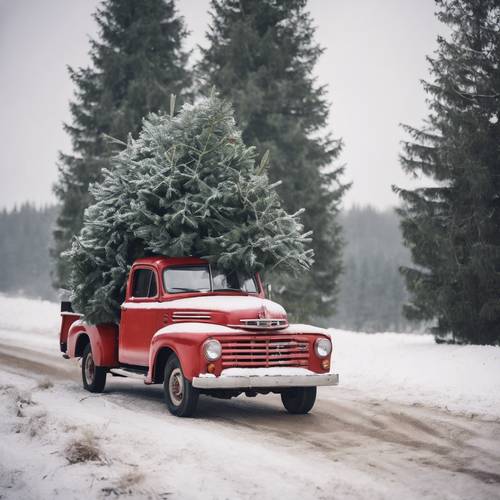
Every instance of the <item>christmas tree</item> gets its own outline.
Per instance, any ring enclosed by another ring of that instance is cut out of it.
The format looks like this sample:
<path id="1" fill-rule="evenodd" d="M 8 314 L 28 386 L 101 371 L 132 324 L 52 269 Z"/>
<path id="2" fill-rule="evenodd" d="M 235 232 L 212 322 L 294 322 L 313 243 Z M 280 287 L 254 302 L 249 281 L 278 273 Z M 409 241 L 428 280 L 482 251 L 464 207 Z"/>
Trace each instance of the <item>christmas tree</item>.
<path id="1" fill-rule="evenodd" d="M 129 132 L 136 134 L 141 126 L 142 119 L 149 112 L 168 108 L 169 94 L 176 93 L 179 103 L 184 99 L 191 86 L 191 76 L 186 69 L 188 54 L 182 50 L 182 42 L 186 35 L 183 19 L 176 14 L 174 0 L 105 0 L 94 15 L 99 28 L 99 38 L 91 41 L 91 66 L 75 70 L 70 68 L 71 78 L 76 86 L 75 100 L 71 104 L 72 123 L 64 126 L 72 141 L 73 155 L 60 154 L 59 178 L 54 189 L 62 207 L 54 234 L 55 245 L 51 252 L 56 261 L 56 284 L 65 288 L 67 284 L 69 269 L 66 260 L 61 257 L 62 252 L 70 247 L 72 238 L 81 230 L 84 210 L 92 200 L 88 186 L 101 180 L 103 168 L 111 168 L 110 158 L 117 152 L 117 143 L 109 140 L 109 136 L 125 142 Z"/>
<path id="2" fill-rule="evenodd" d="M 449 38 L 439 38 L 437 55 L 430 59 L 433 82 L 423 83 L 432 109 L 424 129 L 405 127 L 412 139 L 405 144 L 402 165 L 412 176 L 422 174 L 435 181 L 433 186 L 411 190 L 397 189 L 404 203 L 400 210 L 404 238 L 411 251 L 415 266 L 402 268 L 411 296 L 411 301 L 404 310 L 410 319 L 438 320 L 434 330 L 438 340 L 451 333 L 455 341 L 481 344 L 500 343 L 500 123 L 500 2 L 496 0 L 440 0 L 438 18 L 447 25 L 451 32 Z"/>
<path id="3" fill-rule="evenodd" d="M 312 246 L 316 257 L 311 272 L 297 280 L 287 275 L 276 275 L 273 280 L 274 290 L 295 319 L 304 320 L 312 316 L 330 316 L 334 313 L 338 277 L 340 273 L 341 239 L 337 218 L 340 202 L 346 187 L 339 181 L 343 170 L 333 165 L 340 152 L 341 143 L 325 133 L 330 106 L 327 101 L 325 87 L 318 86 L 312 71 L 323 50 L 314 41 L 314 28 L 304 0 L 291 0 L 286 2 L 242 0 L 212 0 L 212 23 L 207 36 L 209 44 L 202 52 L 202 60 L 197 69 L 207 94 L 213 85 L 227 98 L 234 103 L 237 120 L 242 128 L 243 138 L 246 143 L 255 145 L 260 155 L 269 149 L 271 161 L 269 176 L 272 181 L 282 180 L 278 189 L 286 209 L 293 212 L 302 207 L 306 209 L 303 218 L 305 228 L 312 231 Z"/>
<path id="4" fill-rule="evenodd" d="M 92 323 L 118 322 L 128 271 L 135 258 L 152 255 L 204 257 L 223 271 L 239 270 L 248 273 L 278 269 L 294 272 L 310 268 L 313 251 L 305 249 L 309 239 L 298 219 L 300 211 L 291 215 L 284 210 L 276 190 L 278 183 L 270 183 L 266 171 L 267 154 L 257 165 L 254 148 L 245 145 L 235 123 L 231 106 L 213 95 L 194 105 L 186 104 L 176 116 L 164 114 L 149 114 L 137 139 L 129 138 L 128 145 L 114 160 L 112 169 L 103 170 L 103 180 L 90 189 L 95 201 L 85 212 L 84 225 L 69 254 L 74 307 Z"/>

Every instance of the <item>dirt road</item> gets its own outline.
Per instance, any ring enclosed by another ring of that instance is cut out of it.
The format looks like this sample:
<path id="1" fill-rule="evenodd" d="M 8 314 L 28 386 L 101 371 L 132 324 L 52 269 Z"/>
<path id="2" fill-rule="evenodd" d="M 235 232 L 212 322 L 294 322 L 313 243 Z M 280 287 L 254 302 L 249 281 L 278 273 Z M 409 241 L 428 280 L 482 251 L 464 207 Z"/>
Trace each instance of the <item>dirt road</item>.
<path id="1" fill-rule="evenodd" d="M 330 464 L 333 475 L 336 463 L 353 472 L 349 479 L 341 478 L 344 492 L 339 498 L 345 497 L 345 491 L 352 493 L 352 498 L 462 498 L 487 499 L 500 498 L 500 422 L 485 421 L 420 406 L 410 406 L 372 399 L 362 394 L 349 391 L 340 387 L 320 389 L 317 404 L 309 416 L 292 416 L 285 413 L 278 396 L 261 396 L 253 399 L 241 397 L 230 401 L 201 398 L 197 418 L 187 422 L 189 427 L 209 426 L 214 435 L 224 436 L 231 432 L 243 437 L 247 442 L 310 461 L 318 458 L 318 474 L 328 474 Z M 65 391 L 77 401 L 89 394 L 80 389 L 78 367 L 54 354 L 19 346 L 11 340 L 7 343 L 0 341 L 0 366 L 2 371 L 9 371 L 33 378 L 50 377 L 55 383 L 55 390 Z M 122 408 L 133 411 L 138 417 L 145 416 L 171 421 L 163 402 L 161 388 L 144 386 L 140 381 L 110 377 L 106 393 L 99 397 Z M 311 491 L 311 497 L 337 498 L 336 491 Z M 372 496 L 370 484 L 380 494 Z M 362 477 L 364 482 L 361 486 L 355 477 Z M 248 497 L 255 496 L 248 491 Z"/>

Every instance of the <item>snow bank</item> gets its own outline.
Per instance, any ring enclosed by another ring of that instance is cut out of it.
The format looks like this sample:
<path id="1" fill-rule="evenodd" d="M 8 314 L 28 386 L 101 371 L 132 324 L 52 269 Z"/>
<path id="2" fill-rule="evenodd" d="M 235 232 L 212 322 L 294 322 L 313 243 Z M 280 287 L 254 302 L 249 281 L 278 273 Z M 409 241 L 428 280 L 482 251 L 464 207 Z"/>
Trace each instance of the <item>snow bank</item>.
<path id="1" fill-rule="evenodd" d="M 59 304 L 53 302 L 0 295 L 0 330 L 14 330 L 19 332 L 38 333 L 49 335 L 54 332 L 58 332 L 60 323 L 60 308 Z"/>
<path id="2" fill-rule="evenodd" d="M 0 294 L 0 342 L 4 345 L 15 347 L 23 347 L 60 357 L 59 346 L 60 308 L 59 304 L 47 301 L 4 296 Z"/>
<path id="3" fill-rule="evenodd" d="M 432 336 L 427 335 L 384 333 L 375 334 L 357 333 L 331 329 L 334 347 L 332 371 L 340 374 L 340 385 L 344 388 L 361 391 L 374 398 L 394 400 L 412 404 L 420 404 L 443 407 L 450 410 L 494 417 L 500 417 L 500 348 L 491 346 L 465 346 L 436 344 Z"/>

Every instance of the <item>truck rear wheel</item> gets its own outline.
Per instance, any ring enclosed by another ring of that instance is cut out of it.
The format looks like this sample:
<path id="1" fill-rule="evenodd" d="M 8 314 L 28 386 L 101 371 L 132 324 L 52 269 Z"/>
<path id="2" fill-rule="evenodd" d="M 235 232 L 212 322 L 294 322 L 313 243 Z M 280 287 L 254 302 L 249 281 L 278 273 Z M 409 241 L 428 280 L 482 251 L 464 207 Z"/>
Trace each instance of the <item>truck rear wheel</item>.
<path id="1" fill-rule="evenodd" d="M 313 407 L 315 403 L 317 390 L 316 387 L 295 387 L 297 388 L 292 388 L 285 391 L 281 394 L 282 403 L 287 411 L 292 414 L 307 414 Z"/>
<path id="2" fill-rule="evenodd" d="M 166 364 L 164 378 L 164 391 L 166 403 L 169 410 L 173 415 L 181 417 L 187 417 L 191 416 L 195 413 L 199 396 L 199 391 L 184 377 L 179 360 L 176 355 L 171 355 Z"/>
<path id="3" fill-rule="evenodd" d="M 95 365 L 90 343 L 85 347 L 82 359 L 82 374 L 83 386 L 88 392 L 99 393 L 103 392 L 105 386 L 107 370 L 105 368 Z"/>

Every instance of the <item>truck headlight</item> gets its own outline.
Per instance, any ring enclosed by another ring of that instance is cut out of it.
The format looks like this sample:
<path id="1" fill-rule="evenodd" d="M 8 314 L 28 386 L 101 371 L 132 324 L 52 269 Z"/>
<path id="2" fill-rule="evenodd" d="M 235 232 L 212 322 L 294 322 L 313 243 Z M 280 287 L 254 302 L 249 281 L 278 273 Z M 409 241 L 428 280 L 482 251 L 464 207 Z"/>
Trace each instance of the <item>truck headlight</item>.
<path id="1" fill-rule="evenodd" d="M 217 360 L 221 357 L 222 349 L 221 345 L 219 341 L 214 339 L 206 341 L 203 345 L 203 352 L 206 360 L 212 362 Z"/>
<path id="2" fill-rule="evenodd" d="M 331 353 L 332 347 L 331 341 L 325 338 L 318 338 L 315 342 L 315 352 L 317 356 L 321 358 L 325 358 Z"/>

